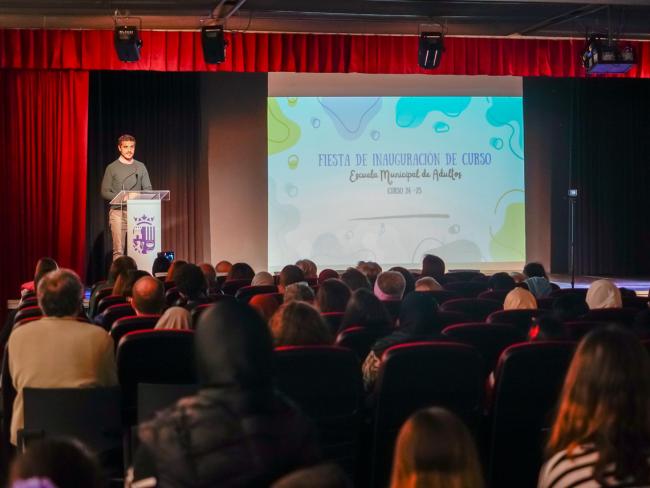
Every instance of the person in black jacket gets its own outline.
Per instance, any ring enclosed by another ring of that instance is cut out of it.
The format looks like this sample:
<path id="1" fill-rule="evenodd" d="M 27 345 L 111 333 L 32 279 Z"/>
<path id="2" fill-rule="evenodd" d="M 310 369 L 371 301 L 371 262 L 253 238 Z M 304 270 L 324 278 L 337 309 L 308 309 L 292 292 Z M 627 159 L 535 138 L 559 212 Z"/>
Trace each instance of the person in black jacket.
<path id="1" fill-rule="evenodd" d="M 249 306 L 235 302 L 219 302 L 201 315 L 195 342 L 200 389 L 196 396 L 181 399 L 172 407 L 159 413 L 153 420 L 139 426 L 139 438 L 142 444 L 135 457 L 133 486 L 186 487 L 267 486 L 281 476 L 301 467 L 313 465 L 321 460 L 314 430 L 309 420 L 288 400 L 274 388 L 273 347 L 269 330 L 257 313 Z"/>

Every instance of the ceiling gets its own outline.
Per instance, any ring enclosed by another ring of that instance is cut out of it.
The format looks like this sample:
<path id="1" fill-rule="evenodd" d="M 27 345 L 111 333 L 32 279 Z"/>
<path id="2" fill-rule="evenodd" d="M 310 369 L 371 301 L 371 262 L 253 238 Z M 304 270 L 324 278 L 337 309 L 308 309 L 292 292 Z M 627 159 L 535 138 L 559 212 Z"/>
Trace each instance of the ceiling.
<path id="1" fill-rule="evenodd" d="M 322 32 L 400 34 L 416 34 L 423 30 L 444 30 L 447 35 L 479 36 L 584 37 L 587 32 L 605 33 L 611 31 L 615 37 L 630 39 L 650 39 L 650 0 L 569 1 L 509 0 L 441 0 L 171 0 L 0 0 L 0 27 L 39 28 L 112 28 L 114 12 L 140 18 L 143 29 L 197 29 L 212 16 L 220 19 L 228 30 L 299 32 Z"/>

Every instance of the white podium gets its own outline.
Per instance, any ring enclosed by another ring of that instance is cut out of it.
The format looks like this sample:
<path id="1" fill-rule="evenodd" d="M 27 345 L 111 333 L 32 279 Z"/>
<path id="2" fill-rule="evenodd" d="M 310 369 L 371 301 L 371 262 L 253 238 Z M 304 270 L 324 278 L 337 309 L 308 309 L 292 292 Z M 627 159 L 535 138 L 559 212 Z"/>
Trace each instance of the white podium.
<path id="1" fill-rule="evenodd" d="M 166 190 L 145 190 L 141 191 L 122 191 L 116 195 L 110 203 L 112 205 L 127 205 L 127 232 L 126 249 L 127 255 L 134 259 L 139 270 L 151 272 L 154 260 L 162 249 L 162 239 L 161 202 L 170 200 L 170 192 Z"/>

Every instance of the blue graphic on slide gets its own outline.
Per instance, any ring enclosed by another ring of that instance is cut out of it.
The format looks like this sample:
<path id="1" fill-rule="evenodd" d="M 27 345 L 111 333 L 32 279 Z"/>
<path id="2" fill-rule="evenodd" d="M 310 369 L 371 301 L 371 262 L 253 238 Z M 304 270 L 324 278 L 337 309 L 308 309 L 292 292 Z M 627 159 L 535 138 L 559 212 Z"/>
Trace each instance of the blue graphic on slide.
<path id="1" fill-rule="evenodd" d="M 385 267 L 397 265 L 418 268 L 424 253 L 440 255 L 452 267 L 483 267 L 487 263 L 499 263 L 496 267 L 518 268 L 525 259 L 525 210 L 523 150 L 523 106 L 521 97 L 410 97 L 269 97 L 268 214 L 268 248 L 269 270 L 277 270 L 302 258 L 311 258 L 321 267 L 344 269 L 362 260 L 373 260 Z"/>

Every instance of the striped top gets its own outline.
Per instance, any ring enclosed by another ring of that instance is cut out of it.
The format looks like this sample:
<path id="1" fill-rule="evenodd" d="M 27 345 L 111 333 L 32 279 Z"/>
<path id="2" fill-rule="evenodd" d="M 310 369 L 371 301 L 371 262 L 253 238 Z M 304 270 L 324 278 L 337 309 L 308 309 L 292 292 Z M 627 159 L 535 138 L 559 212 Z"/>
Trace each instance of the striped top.
<path id="1" fill-rule="evenodd" d="M 538 482 L 538 488 L 599 488 L 603 485 L 594 479 L 594 468 L 598 460 L 599 454 L 592 446 L 584 446 L 574 449 L 570 458 L 569 458 L 566 450 L 560 451 L 548 460 L 542 467 Z M 633 488 L 650 487 L 650 484 L 642 484 L 634 483 L 630 478 L 619 480 L 610 475 L 606 478 L 607 486 L 619 488 Z M 606 474 L 615 472 L 613 464 L 606 469 Z"/>

